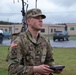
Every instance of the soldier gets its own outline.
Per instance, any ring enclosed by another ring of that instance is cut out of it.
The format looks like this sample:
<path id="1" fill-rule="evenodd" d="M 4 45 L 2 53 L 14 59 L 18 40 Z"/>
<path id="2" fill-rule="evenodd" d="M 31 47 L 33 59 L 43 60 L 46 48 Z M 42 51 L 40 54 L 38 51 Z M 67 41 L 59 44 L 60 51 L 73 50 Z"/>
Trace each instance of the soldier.
<path id="1" fill-rule="evenodd" d="M 27 11 L 26 16 L 26 22 L 28 26 L 27 31 L 20 33 L 18 37 L 12 42 L 10 47 L 8 59 L 8 74 L 11 75 L 50 75 L 48 74 L 53 75 L 51 74 L 55 72 L 54 71 L 51 69 L 50 68 L 50 67 L 55 65 L 54 62 L 52 50 L 52 48 L 47 40 L 41 35 L 39 31 L 41 30 L 42 26 L 42 19 L 44 19 L 47 17 L 43 14 L 42 13 L 40 9 L 31 9 Z M 59 72 L 56 72 L 57 73 L 61 73 L 61 71 L 57 71 Z"/>

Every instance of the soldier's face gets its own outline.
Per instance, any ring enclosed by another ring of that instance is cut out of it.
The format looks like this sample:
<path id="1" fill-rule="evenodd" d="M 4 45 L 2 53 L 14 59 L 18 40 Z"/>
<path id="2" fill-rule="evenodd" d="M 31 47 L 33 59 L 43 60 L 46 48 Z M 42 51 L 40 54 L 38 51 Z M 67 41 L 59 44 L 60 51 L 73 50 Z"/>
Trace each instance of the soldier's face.
<path id="1" fill-rule="evenodd" d="M 39 30 L 37 31 L 41 30 L 42 26 L 42 17 L 41 16 L 37 16 L 37 17 L 30 18 L 28 23 L 28 27 L 29 25 L 32 29 L 37 30 Z"/>

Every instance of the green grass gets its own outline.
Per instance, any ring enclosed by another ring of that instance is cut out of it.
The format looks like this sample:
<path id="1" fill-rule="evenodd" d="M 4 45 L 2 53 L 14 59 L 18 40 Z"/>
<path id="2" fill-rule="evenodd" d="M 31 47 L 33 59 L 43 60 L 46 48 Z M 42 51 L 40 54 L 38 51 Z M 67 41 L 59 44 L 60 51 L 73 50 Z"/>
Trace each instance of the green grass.
<path id="1" fill-rule="evenodd" d="M 76 75 L 76 48 L 53 48 L 54 55 L 55 63 L 58 65 L 65 65 L 65 68 L 61 74 L 58 75 Z M 0 45 L 0 75 L 8 75 L 7 68 L 8 65 L 6 61 L 5 62 L 6 58 L 6 57 L 8 53 L 8 47 L 3 47 L 5 46 L 1 47 Z M 57 75 L 59 74 L 55 74 L 53 75 Z"/>
<path id="2" fill-rule="evenodd" d="M 65 69 L 63 70 L 62 74 L 59 75 L 75 75 L 76 73 L 76 48 L 54 48 L 53 52 L 54 50 L 54 54 L 55 62 L 57 64 L 65 65 Z"/>
<path id="3" fill-rule="evenodd" d="M 70 37 L 70 40 L 76 40 L 76 35 L 70 35 L 69 39 Z"/>
<path id="4" fill-rule="evenodd" d="M 8 47 L 3 46 L 2 48 L 0 45 L 0 75 L 7 75 L 7 68 L 6 57 L 8 53 Z"/>

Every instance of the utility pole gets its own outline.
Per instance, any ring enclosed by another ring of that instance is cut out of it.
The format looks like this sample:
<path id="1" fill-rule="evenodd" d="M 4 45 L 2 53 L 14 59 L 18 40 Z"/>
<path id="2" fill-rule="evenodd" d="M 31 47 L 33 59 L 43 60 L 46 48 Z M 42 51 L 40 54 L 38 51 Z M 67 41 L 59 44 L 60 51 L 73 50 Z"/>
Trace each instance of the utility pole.
<path id="1" fill-rule="evenodd" d="M 48 42 L 49 40 L 49 28 L 50 26 L 48 24 Z"/>
<path id="2" fill-rule="evenodd" d="M 35 0 L 35 8 L 37 8 L 37 0 Z"/>
<path id="3" fill-rule="evenodd" d="M 20 0 L 22 1 L 22 10 L 21 10 L 23 18 L 22 21 L 23 27 L 22 25 L 21 32 L 22 32 L 26 31 L 27 27 L 26 20 L 26 18 L 25 13 L 26 15 L 25 10 L 25 4 L 26 6 L 26 11 L 27 13 L 28 3 L 27 5 L 28 0 L 27 1 L 26 3 L 24 0 Z M 15 0 L 12 1 L 15 3 Z M 19 3 L 19 0 L 18 1 Z"/>

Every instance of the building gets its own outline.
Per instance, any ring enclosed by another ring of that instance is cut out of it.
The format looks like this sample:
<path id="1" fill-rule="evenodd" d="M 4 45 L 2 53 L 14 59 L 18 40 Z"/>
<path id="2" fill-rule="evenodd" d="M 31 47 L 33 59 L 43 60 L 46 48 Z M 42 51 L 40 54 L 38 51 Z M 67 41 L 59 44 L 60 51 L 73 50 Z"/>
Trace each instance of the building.
<path id="1" fill-rule="evenodd" d="M 21 31 L 22 25 L 23 24 L 12 24 L 10 25 L 0 25 L 0 28 L 1 30 L 10 32 L 11 34 L 15 33 L 19 33 Z"/>
<path id="2" fill-rule="evenodd" d="M 67 23 L 67 30 L 70 36 L 71 35 L 76 35 L 76 23 Z"/>
<path id="3" fill-rule="evenodd" d="M 59 30 L 64 30 L 65 29 L 65 25 L 67 25 L 67 30 L 70 36 L 71 35 L 76 35 L 76 23 L 65 23 L 67 24 L 62 25 L 64 24 L 43 24 L 42 31 L 41 29 L 41 34 L 46 35 L 50 34 L 50 35 L 54 33 L 54 31 Z M 10 25 L 0 25 L 0 28 L 1 30 L 10 32 L 11 34 L 15 33 L 19 33 L 21 31 L 22 25 L 23 24 L 12 24 Z"/>
<path id="4" fill-rule="evenodd" d="M 49 24 L 44 24 L 42 28 L 41 33 L 45 35 L 49 34 L 53 34 L 56 30 L 64 30 L 65 28 L 65 26 L 63 25 Z"/>

